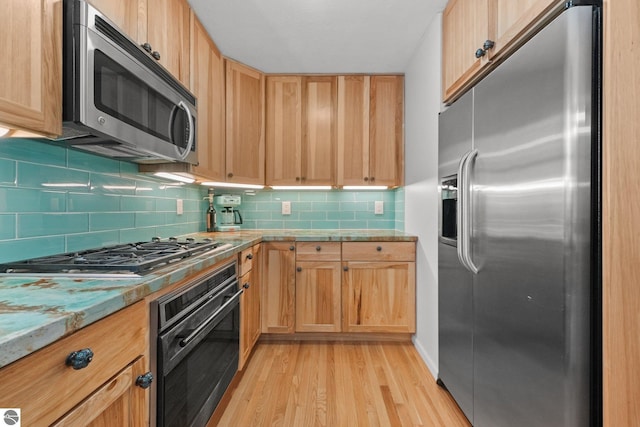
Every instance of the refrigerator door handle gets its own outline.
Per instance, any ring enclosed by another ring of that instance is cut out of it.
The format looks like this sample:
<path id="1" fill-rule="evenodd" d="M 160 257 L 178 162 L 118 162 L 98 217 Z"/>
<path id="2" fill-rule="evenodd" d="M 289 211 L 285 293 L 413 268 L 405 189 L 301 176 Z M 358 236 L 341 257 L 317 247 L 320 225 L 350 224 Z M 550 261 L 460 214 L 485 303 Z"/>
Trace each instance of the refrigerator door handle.
<path id="1" fill-rule="evenodd" d="M 458 171 L 459 189 L 458 193 L 459 207 L 457 214 L 457 220 L 459 233 L 457 250 L 459 259 L 466 269 L 475 274 L 479 271 L 473 262 L 469 249 L 471 245 L 471 206 L 470 201 L 471 197 L 470 192 L 470 171 L 472 163 L 478 153 L 478 149 L 474 149 L 464 155 L 460 162 Z"/>

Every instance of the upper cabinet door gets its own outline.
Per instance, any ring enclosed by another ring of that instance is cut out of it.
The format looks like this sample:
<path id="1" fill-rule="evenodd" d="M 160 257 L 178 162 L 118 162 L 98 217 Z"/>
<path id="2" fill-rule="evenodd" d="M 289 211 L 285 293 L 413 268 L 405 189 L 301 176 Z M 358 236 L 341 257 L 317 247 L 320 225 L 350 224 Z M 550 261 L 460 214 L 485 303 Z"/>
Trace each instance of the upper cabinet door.
<path id="1" fill-rule="evenodd" d="M 370 106 L 370 128 L 369 132 L 370 138 L 369 185 L 377 185 L 395 186 L 403 184 L 404 166 L 403 111 L 404 89 L 404 80 L 402 76 L 371 76 Z"/>
<path id="2" fill-rule="evenodd" d="M 139 33 L 139 6 L 143 6 L 146 11 L 146 0 L 91 0 L 91 4 L 97 9 L 105 15 L 112 21 L 134 41 L 139 41 L 146 36 Z M 142 29 L 147 29 L 145 24 Z"/>
<path id="3" fill-rule="evenodd" d="M 198 104 L 197 141 L 198 165 L 193 168 L 196 175 L 214 181 L 225 181 L 225 93 L 224 62 L 221 54 L 196 16 L 192 14 L 191 51 L 191 90 L 197 98 Z"/>
<path id="4" fill-rule="evenodd" d="M 303 80 L 303 112 L 302 176 L 301 180 L 303 185 L 335 185 L 336 181 L 335 171 L 336 167 L 335 157 L 336 137 L 337 83 L 337 76 L 305 76 Z"/>
<path id="5" fill-rule="evenodd" d="M 266 185 L 301 185 L 302 115 L 302 78 L 298 76 L 269 76 L 266 80 L 267 84 L 266 91 L 266 153 L 267 157 L 266 172 Z"/>
<path id="6" fill-rule="evenodd" d="M 265 179 L 264 109 L 264 75 L 256 70 L 227 59 L 226 64 L 226 169 L 227 173 L 226 181 L 239 183 L 264 185 Z"/>
<path id="7" fill-rule="evenodd" d="M 0 67 L 2 76 L 0 80 L 0 125 L 36 132 L 49 136 L 61 135 L 62 97 L 62 71 L 61 67 L 62 51 L 61 35 L 62 25 L 62 2 L 58 0 L 9 0 L 2 2 L 2 11 L 0 15 Z"/>
<path id="8" fill-rule="evenodd" d="M 443 91 L 443 97 L 446 102 L 460 90 L 472 75 L 478 72 L 480 68 L 488 63 L 488 58 L 486 54 L 476 56 L 478 49 L 483 49 L 483 44 L 489 37 L 489 0 L 450 0 L 443 13 Z"/>
<path id="9" fill-rule="evenodd" d="M 338 106 L 337 129 L 337 185 L 369 185 L 369 139 L 370 76 L 363 76 L 351 75 L 351 76 L 338 76 Z"/>
<path id="10" fill-rule="evenodd" d="M 521 0 L 517 1 L 509 0 L 491 0 L 491 13 L 494 18 L 495 28 L 493 36 L 495 43 L 494 48 L 490 50 L 490 57 L 493 58 L 503 53 L 503 51 L 519 40 L 530 28 L 531 24 L 535 22 L 540 17 L 551 11 L 558 5 L 562 6 L 562 3 L 557 0 Z"/>
<path id="11" fill-rule="evenodd" d="M 190 7 L 185 0 L 152 0 L 148 2 L 147 15 L 147 40 L 153 50 L 160 54 L 159 62 L 175 77 L 183 83 L 185 87 L 189 87 L 189 70 L 190 48 L 189 38 L 190 30 Z"/>

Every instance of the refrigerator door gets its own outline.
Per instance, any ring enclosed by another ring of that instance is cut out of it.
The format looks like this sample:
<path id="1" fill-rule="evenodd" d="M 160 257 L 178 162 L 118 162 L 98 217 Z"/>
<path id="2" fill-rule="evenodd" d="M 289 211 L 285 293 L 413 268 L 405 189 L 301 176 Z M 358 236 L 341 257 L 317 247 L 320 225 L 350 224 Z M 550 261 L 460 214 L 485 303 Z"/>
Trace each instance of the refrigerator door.
<path id="1" fill-rule="evenodd" d="M 472 147 L 472 121 L 473 95 L 470 91 L 439 116 L 439 167 L 440 185 L 438 270 L 439 278 L 438 302 L 439 324 L 439 378 L 453 396 L 469 420 L 473 420 L 473 340 L 472 281 L 471 274 L 458 261 L 456 216 L 457 206 L 457 174 L 460 160 Z"/>
<path id="2" fill-rule="evenodd" d="M 472 171 L 472 257 L 480 272 L 474 279 L 474 422 L 475 427 L 546 426 L 589 426 L 589 327 L 591 203 L 590 196 L 591 153 L 592 41 L 592 7 L 572 7 L 563 13 L 475 87 L 474 145 L 479 150 Z"/>

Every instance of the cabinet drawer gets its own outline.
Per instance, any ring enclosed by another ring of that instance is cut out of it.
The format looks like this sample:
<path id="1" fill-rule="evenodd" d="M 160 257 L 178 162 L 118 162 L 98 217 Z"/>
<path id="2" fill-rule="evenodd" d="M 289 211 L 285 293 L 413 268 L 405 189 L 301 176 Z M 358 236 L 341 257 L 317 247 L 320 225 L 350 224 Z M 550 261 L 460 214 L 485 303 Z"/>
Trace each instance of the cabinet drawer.
<path id="1" fill-rule="evenodd" d="M 147 343 L 146 335 L 147 315 L 146 304 L 141 301 L 48 346 L 0 370 L 0 394 L 4 407 L 20 407 L 22 416 L 22 426 L 48 426 L 70 410 L 146 351 Z M 65 364 L 68 355 L 72 352 L 90 347 L 94 355 L 93 359 L 86 368 L 75 370 Z"/>
<path id="2" fill-rule="evenodd" d="M 341 246 L 340 242 L 300 242 L 297 244 L 296 259 L 298 261 L 340 261 L 341 257 Z"/>
<path id="3" fill-rule="evenodd" d="M 415 261 L 415 242 L 344 242 L 342 245 L 342 259 L 345 261 Z"/>
<path id="4" fill-rule="evenodd" d="M 239 258 L 238 267 L 239 269 L 238 276 L 242 276 L 248 272 L 252 270 L 253 250 L 253 246 L 244 250 L 239 254 Z"/>

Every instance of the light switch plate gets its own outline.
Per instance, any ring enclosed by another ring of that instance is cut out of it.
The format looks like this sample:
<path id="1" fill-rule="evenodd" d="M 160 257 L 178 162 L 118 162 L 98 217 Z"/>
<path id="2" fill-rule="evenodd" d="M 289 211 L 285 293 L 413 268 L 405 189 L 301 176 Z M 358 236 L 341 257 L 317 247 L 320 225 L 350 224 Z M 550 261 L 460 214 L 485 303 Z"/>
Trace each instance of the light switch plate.
<path id="1" fill-rule="evenodd" d="M 177 199 L 176 208 L 176 214 L 178 215 L 182 215 L 183 213 L 183 200 L 181 199 Z"/>
<path id="2" fill-rule="evenodd" d="M 384 212 L 383 201 L 375 201 L 374 208 L 374 214 L 376 215 L 380 215 L 384 214 Z"/>
<path id="3" fill-rule="evenodd" d="M 283 201 L 282 204 L 282 215 L 291 215 L 291 202 L 289 201 Z"/>

